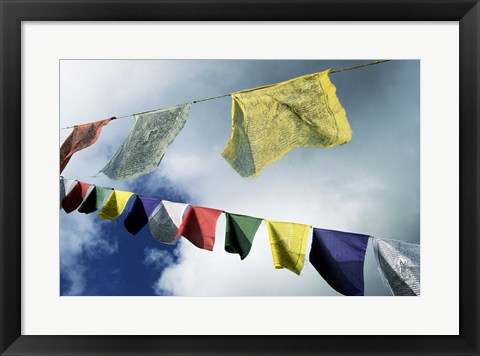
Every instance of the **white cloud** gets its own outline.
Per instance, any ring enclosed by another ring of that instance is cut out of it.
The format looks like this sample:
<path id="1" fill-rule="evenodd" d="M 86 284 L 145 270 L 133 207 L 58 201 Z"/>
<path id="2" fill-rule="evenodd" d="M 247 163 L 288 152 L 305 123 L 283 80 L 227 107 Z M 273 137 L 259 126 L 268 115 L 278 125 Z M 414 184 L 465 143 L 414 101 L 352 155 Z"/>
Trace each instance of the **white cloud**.
<path id="1" fill-rule="evenodd" d="M 145 256 L 144 263 L 147 266 L 153 267 L 157 269 L 161 269 L 169 265 L 173 264 L 174 260 L 172 255 L 167 251 L 155 248 L 146 248 L 144 252 L 145 252 Z"/>
<path id="2" fill-rule="evenodd" d="M 102 233 L 103 222 L 95 221 L 89 216 L 78 213 L 72 213 L 68 215 L 62 211 L 60 222 L 60 259 L 62 272 L 67 282 L 67 287 L 64 291 L 64 295 L 81 295 L 85 292 L 88 282 L 86 275 L 88 268 L 85 258 L 98 258 L 104 255 L 115 253 L 118 247 L 117 242 Z"/>

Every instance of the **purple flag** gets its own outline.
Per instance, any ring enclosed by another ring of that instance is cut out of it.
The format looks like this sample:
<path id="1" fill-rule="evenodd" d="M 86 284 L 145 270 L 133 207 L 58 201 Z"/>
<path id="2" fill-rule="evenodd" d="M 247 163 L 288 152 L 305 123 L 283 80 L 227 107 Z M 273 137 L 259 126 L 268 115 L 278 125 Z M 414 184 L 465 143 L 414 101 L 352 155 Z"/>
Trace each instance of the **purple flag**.
<path id="1" fill-rule="evenodd" d="M 132 234 L 135 235 L 148 223 L 150 217 L 154 211 L 156 207 L 160 204 L 159 200 L 149 197 L 136 195 L 134 200 L 126 217 L 124 223 L 125 228 Z"/>
<path id="2" fill-rule="evenodd" d="M 312 245 L 309 257 L 310 262 L 330 286 L 340 293 L 350 296 L 364 296 L 364 277 L 363 272 L 365 255 L 369 237 L 368 235 L 349 233 L 337 231 L 314 228 L 313 233 Z"/>

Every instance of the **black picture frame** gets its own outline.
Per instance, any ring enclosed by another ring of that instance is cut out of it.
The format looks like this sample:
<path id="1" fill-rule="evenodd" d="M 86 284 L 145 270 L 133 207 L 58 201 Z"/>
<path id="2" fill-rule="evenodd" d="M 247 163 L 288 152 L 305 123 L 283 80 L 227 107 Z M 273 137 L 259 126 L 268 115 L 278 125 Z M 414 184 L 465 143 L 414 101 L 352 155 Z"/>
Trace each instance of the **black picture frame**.
<path id="1" fill-rule="evenodd" d="M 221 1 L 217 0 L 125 0 L 119 1 L 97 0 L 0 0 L 1 23 L 0 62 L 0 133 L 1 137 L 0 166 L 0 226 L 1 230 L 0 269 L 1 310 L 0 321 L 0 351 L 5 355 L 96 355 L 100 354 L 145 355 L 275 355 L 378 355 L 382 354 L 395 355 L 479 355 L 479 246 L 478 242 L 479 166 L 479 100 L 480 6 L 477 0 L 381 0 L 325 0 L 262 0 L 258 1 L 242 0 Z M 21 21 L 93 21 L 218 21 L 403 21 L 459 21 L 460 33 L 460 226 L 460 336 L 213 336 L 21 336 L 21 185 L 22 181 L 21 156 Z"/>

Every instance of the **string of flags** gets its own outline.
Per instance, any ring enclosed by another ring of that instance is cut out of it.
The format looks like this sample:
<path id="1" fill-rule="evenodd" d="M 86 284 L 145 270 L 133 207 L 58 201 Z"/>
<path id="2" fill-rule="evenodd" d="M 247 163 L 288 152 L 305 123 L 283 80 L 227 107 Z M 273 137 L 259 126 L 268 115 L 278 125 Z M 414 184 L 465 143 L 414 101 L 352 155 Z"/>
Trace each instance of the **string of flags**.
<path id="1" fill-rule="evenodd" d="M 306 259 L 307 239 L 310 231 L 313 227 L 312 242 L 309 255 L 309 261 L 328 284 L 341 294 L 351 296 L 364 296 L 364 261 L 368 242 L 372 238 L 377 267 L 383 281 L 392 294 L 398 296 L 420 296 L 420 256 L 419 245 L 407 242 L 373 237 L 369 235 L 323 229 L 297 223 L 276 221 L 232 213 L 216 209 L 163 200 L 84 182 L 60 177 L 60 205 L 67 214 L 76 211 L 87 214 L 99 211 L 98 216 L 103 219 L 115 220 L 125 212 L 124 226 L 128 232 L 135 235 L 148 224 L 152 236 L 161 243 L 174 244 L 182 236 L 199 248 L 212 251 L 214 247 L 217 221 L 221 214 L 225 214 L 226 222 L 224 248 L 226 252 L 236 254 L 243 260 L 248 257 L 257 231 L 262 221 L 266 222 L 275 269 L 285 268 L 300 276 Z"/>
<path id="2" fill-rule="evenodd" d="M 330 79 L 329 74 L 382 63 L 387 61 L 376 61 L 341 70 L 328 69 L 322 72 L 305 75 L 279 83 L 241 91 L 217 97 L 185 103 L 171 107 L 135 114 L 135 122 L 129 134 L 113 156 L 100 172 L 112 179 L 133 179 L 153 171 L 157 168 L 169 146 L 183 128 L 189 115 L 192 103 L 228 96 L 232 97 L 232 131 L 230 139 L 221 155 L 241 177 L 257 178 L 267 166 L 279 160 L 290 151 L 299 147 L 314 147 L 325 148 L 348 143 L 352 137 L 352 131 L 345 111 L 336 94 L 336 88 Z M 60 173 L 62 173 L 74 153 L 93 145 L 99 137 L 103 127 L 117 117 L 113 117 L 99 121 L 75 126 L 62 145 L 60 151 Z"/>

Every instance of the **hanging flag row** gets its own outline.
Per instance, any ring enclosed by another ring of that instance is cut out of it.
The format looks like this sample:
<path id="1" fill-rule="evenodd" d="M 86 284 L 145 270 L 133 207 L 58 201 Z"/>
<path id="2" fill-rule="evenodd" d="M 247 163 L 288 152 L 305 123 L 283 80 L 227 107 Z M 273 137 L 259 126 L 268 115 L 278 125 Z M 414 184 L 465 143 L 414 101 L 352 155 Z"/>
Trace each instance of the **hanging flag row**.
<path id="1" fill-rule="evenodd" d="M 81 213 L 89 214 L 99 210 L 98 216 L 103 219 L 115 220 L 124 212 L 130 199 L 133 199 L 126 214 L 124 225 L 128 232 L 135 235 L 148 224 L 152 235 L 160 243 L 174 244 L 181 235 L 199 248 L 212 251 L 214 247 L 217 220 L 223 212 L 226 218 L 225 239 L 225 251 L 238 254 L 242 260 L 247 257 L 251 249 L 255 235 L 262 221 L 266 222 L 274 265 L 278 269 L 286 268 L 299 276 L 303 268 L 306 254 L 308 234 L 313 226 L 288 222 L 275 221 L 227 212 L 221 210 L 168 201 L 110 188 L 60 177 L 60 205 L 67 214 L 76 210 Z M 384 282 L 393 295 L 420 295 L 420 256 L 419 245 L 401 241 L 377 238 L 362 234 L 313 228 L 312 242 L 309 257 L 310 262 L 329 285 L 341 294 L 352 296 L 364 296 L 364 260 L 369 238 L 373 239 L 377 266 Z"/>
<path id="2" fill-rule="evenodd" d="M 258 88 L 245 90 L 229 94 L 232 99 L 232 130 L 231 137 L 221 156 L 243 177 L 258 177 L 267 166 L 279 160 L 292 149 L 300 147 L 313 147 L 326 148 L 347 143 L 351 140 L 352 132 L 345 111 L 336 94 L 336 88 L 329 78 L 331 69 L 322 72 L 306 75 L 283 82 Z M 151 172 L 157 168 L 169 146 L 185 125 L 192 102 L 176 106 L 134 115 L 135 123 L 125 140 L 107 164 L 99 171 L 112 179 L 132 179 Z M 60 151 L 60 174 L 66 166 L 74 153 L 93 145 L 97 140 L 103 127 L 117 118 L 114 117 L 100 121 L 74 126 L 73 130 L 62 145 Z"/>

